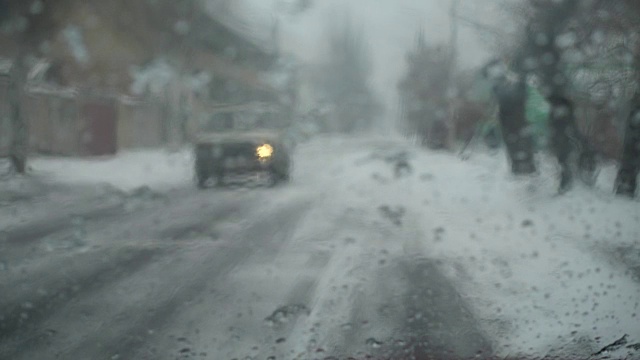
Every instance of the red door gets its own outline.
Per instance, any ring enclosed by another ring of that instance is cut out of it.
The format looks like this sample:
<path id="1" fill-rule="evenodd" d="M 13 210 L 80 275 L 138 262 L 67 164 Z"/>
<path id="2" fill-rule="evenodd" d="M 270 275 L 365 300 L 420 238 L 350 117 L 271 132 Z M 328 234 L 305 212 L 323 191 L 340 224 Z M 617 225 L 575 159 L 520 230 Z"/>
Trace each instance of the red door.
<path id="1" fill-rule="evenodd" d="M 85 119 L 85 129 L 81 139 L 86 155 L 94 155 L 94 156 L 115 154 L 117 150 L 117 131 L 116 127 L 117 121 L 117 114 L 115 105 L 113 101 L 90 99 L 83 106 L 83 119 Z"/>

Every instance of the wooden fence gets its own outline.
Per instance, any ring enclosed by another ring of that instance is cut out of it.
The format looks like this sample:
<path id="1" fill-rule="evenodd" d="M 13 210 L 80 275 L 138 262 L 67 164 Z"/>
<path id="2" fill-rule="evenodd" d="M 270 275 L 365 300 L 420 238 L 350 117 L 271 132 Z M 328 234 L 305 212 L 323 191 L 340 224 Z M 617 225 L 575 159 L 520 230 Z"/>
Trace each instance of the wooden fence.
<path id="1" fill-rule="evenodd" d="M 55 88 L 31 88 L 26 91 L 22 101 L 23 113 L 28 122 L 30 151 L 34 153 L 69 156 L 91 156 L 110 155 L 125 149 L 158 147 L 175 138 L 175 134 L 171 134 L 168 125 L 171 121 L 171 116 L 164 111 L 165 107 L 159 100 L 139 99 L 119 97 L 107 94 L 95 94 L 85 91 Z M 11 129 L 9 117 L 9 106 L 7 96 L 7 82 L 0 77 L 0 156 L 7 156 L 11 140 Z"/>

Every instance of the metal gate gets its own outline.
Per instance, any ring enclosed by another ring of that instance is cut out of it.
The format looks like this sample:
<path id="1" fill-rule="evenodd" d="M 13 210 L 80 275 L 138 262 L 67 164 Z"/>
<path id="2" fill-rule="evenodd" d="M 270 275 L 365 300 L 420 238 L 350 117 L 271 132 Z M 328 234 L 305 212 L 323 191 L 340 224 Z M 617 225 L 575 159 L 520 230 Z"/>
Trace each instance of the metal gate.
<path id="1" fill-rule="evenodd" d="M 81 117 L 84 121 L 84 129 L 81 140 L 83 145 L 85 155 L 111 155 L 117 153 L 117 111 L 115 102 L 112 100 L 91 98 L 83 102 L 82 107 L 82 113 Z"/>

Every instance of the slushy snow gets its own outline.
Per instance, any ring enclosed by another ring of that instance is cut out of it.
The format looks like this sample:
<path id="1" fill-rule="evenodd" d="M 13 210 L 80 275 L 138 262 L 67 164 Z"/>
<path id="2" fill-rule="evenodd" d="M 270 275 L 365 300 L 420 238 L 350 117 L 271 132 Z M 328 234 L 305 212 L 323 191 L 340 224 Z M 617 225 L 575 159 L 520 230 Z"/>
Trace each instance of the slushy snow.
<path id="1" fill-rule="evenodd" d="M 611 190 L 616 169 L 609 164 L 602 170 L 595 188 L 590 189 L 578 186 L 566 195 L 556 196 L 558 170 L 551 159 L 541 159 L 539 176 L 514 179 L 509 173 L 505 154 L 476 153 L 465 161 L 451 154 L 421 151 L 406 144 L 380 139 L 375 142 L 325 139 L 312 144 L 303 151 L 330 159 L 316 167 L 322 174 L 309 168 L 305 181 L 315 182 L 332 196 L 334 214 L 340 205 L 379 222 L 387 221 L 390 227 L 396 226 L 383 210 L 394 212 L 400 217 L 402 229 L 397 238 L 389 238 L 385 248 L 399 256 L 418 256 L 440 261 L 440 267 L 468 302 L 500 356 L 520 354 L 534 355 L 575 354 L 589 356 L 625 334 L 629 334 L 629 343 L 640 343 L 640 286 L 638 276 L 630 271 L 630 264 L 620 262 L 615 252 L 628 248 L 637 253 L 628 257 L 640 266 L 640 209 L 638 201 L 614 197 Z M 404 154 L 411 169 L 409 173 L 396 178 L 395 166 L 398 155 Z"/>
<path id="2" fill-rule="evenodd" d="M 358 242 L 352 250 L 333 260 L 335 273 L 329 278 L 340 279 L 349 263 L 363 254 L 366 248 L 383 249 L 392 257 L 413 256 L 435 260 L 467 302 L 500 355 L 533 354 L 538 355 L 570 353 L 588 356 L 627 333 L 630 343 L 640 342 L 640 283 L 631 268 L 640 265 L 640 260 L 632 255 L 640 250 L 640 209 L 638 201 L 615 197 L 611 190 L 616 168 L 610 165 L 603 169 L 595 188 L 576 187 L 565 195 L 557 196 L 557 169 L 552 160 L 543 159 L 537 177 L 516 178 L 510 175 L 505 154 L 473 153 L 466 161 L 452 154 L 423 151 L 399 139 L 320 137 L 299 146 L 295 154 L 293 180 L 281 194 L 305 191 L 318 193 L 323 200 L 313 204 L 313 215 L 298 228 L 293 238 L 302 240 L 290 246 L 330 246 L 309 240 L 329 228 L 338 229 L 347 215 L 351 227 L 339 230 L 339 236 L 375 240 Z M 71 183 L 107 183 L 126 191 L 145 185 L 159 190 L 192 186 L 192 161 L 190 152 L 140 151 L 96 160 L 39 158 L 32 161 L 34 170 L 57 181 Z M 288 275 L 274 266 L 270 277 L 285 279 Z M 397 172 L 398 159 L 407 159 L 402 172 Z M 626 260 L 621 258 L 620 249 L 629 249 Z M 382 239 L 377 227 L 389 229 Z M 309 308 L 321 310 L 322 297 L 319 293 L 318 306 Z M 329 285 L 319 284 L 318 293 Z"/>

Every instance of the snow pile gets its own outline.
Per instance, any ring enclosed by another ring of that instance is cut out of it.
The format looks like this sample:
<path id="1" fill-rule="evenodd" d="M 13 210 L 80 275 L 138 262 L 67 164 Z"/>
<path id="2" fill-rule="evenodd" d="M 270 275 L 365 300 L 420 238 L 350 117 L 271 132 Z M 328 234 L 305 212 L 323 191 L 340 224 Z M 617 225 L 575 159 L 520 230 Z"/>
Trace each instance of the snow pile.
<path id="1" fill-rule="evenodd" d="M 20 175 L 15 172 L 9 160 L 7 159 L 0 158 L 0 206 L 2 206 L 13 203 L 17 201 L 28 200 L 41 195 L 46 192 L 46 188 L 38 178 Z"/>
<path id="2" fill-rule="evenodd" d="M 145 67 L 136 68 L 132 69 L 131 74 L 134 80 L 131 86 L 131 92 L 137 95 L 141 95 L 148 91 L 154 94 L 160 94 L 168 85 L 179 77 L 177 70 L 164 60 L 160 59 L 152 62 L 152 63 Z"/>
<path id="3" fill-rule="evenodd" d="M 193 169 L 191 152 L 187 150 L 176 152 L 170 152 L 162 150 L 140 150 L 125 152 L 111 157 L 89 158 L 68 158 L 46 157 L 36 158 L 30 161 L 30 165 L 37 174 L 55 181 L 72 184 L 107 184 L 124 191 L 128 191 L 143 187 L 148 187 L 154 190 L 163 190 L 180 187 L 190 184 L 193 177 Z"/>
<path id="4" fill-rule="evenodd" d="M 340 207 L 370 218 L 369 224 L 385 221 L 390 228 L 398 228 L 386 246 L 393 256 L 410 256 L 434 259 L 470 305 L 489 337 L 495 341 L 494 348 L 503 356 L 522 354 L 539 356 L 569 354 L 587 357 L 627 333 L 630 344 L 640 342 L 640 285 L 636 265 L 618 259 L 615 255 L 621 249 L 632 249 L 640 254 L 640 209 L 638 202 L 614 197 L 611 190 L 615 169 L 609 166 L 602 171 L 596 188 L 589 189 L 578 186 L 566 195 L 557 196 L 556 166 L 551 162 L 542 162 L 539 176 L 532 178 L 514 178 L 509 173 L 504 154 L 473 154 L 470 159 L 462 160 L 450 154 L 425 152 L 395 141 L 379 139 L 373 141 L 317 139 L 303 149 L 306 157 L 318 159 L 312 166 L 323 171 L 301 170 L 298 179 L 316 184 L 335 199 L 331 205 L 335 214 L 342 214 Z"/>
<path id="5" fill-rule="evenodd" d="M 27 200 L 40 195 L 44 192 L 44 187 L 36 180 L 21 176 L 16 175 L 12 176 L 0 176 L 0 207 L 18 201 Z"/>

